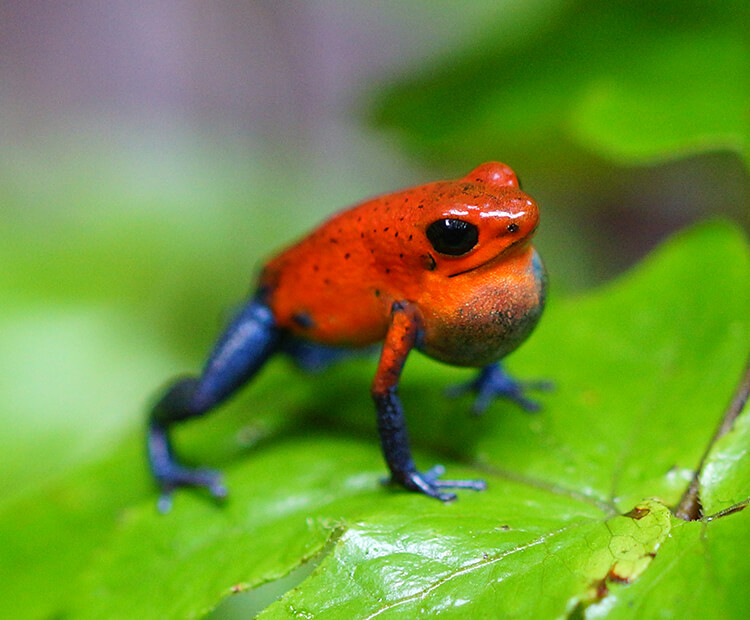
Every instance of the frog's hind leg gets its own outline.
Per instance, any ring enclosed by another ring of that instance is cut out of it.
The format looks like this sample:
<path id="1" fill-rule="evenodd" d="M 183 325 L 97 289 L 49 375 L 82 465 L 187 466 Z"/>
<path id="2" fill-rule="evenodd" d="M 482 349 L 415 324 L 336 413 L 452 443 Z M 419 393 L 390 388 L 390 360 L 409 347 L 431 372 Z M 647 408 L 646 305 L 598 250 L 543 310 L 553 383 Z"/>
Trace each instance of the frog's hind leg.
<path id="1" fill-rule="evenodd" d="M 219 472 L 202 468 L 194 468 L 183 465 L 175 456 L 169 435 L 169 429 L 175 423 L 203 415 L 230 397 L 259 370 L 265 362 L 279 347 L 279 332 L 271 311 L 258 297 L 243 307 L 219 339 L 199 376 L 178 378 L 168 387 L 151 411 L 148 426 L 148 453 L 150 468 L 162 491 L 158 506 L 161 511 L 167 511 L 171 504 L 171 494 L 174 489 L 184 486 L 206 487 L 214 497 L 221 498 L 227 494 Z"/>

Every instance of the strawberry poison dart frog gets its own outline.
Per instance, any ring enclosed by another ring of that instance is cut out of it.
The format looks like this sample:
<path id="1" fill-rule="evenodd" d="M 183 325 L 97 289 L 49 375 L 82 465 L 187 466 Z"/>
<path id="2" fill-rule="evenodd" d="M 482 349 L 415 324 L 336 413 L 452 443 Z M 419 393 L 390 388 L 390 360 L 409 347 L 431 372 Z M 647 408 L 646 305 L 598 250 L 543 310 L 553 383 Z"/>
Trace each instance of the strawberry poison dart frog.
<path id="1" fill-rule="evenodd" d="M 536 326 L 544 307 L 547 277 L 542 263 L 531 243 L 539 218 L 537 203 L 520 189 L 515 173 L 502 163 L 485 163 L 456 181 L 436 182 L 372 199 L 332 217 L 316 230 L 269 261 L 261 272 L 255 294 L 242 308 L 219 339 L 199 376 L 176 379 L 153 407 L 148 422 L 148 450 L 150 467 L 162 491 L 160 508 L 169 508 L 171 491 L 182 486 L 206 487 L 215 497 L 227 494 L 218 471 L 183 466 L 173 453 L 169 433 L 173 424 L 204 414 L 221 403 L 256 374 L 273 353 L 289 354 L 302 368 L 318 367 L 342 356 L 342 352 L 383 342 L 378 365 L 371 387 L 381 445 L 392 483 L 446 502 L 456 497 L 445 488 L 484 489 L 483 480 L 440 480 L 441 466 L 421 473 L 412 458 L 404 414 L 397 390 L 404 362 L 413 348 L 446 364 L 481 368 L 476 379 L 462 388 L 477 392 L 476 411 L 482 411 L 495 396 L 509 397 L 528 410 L 537 406 L 523 395 L 523 385 L 506 374 L 497 362 L 518 347 Z"/>

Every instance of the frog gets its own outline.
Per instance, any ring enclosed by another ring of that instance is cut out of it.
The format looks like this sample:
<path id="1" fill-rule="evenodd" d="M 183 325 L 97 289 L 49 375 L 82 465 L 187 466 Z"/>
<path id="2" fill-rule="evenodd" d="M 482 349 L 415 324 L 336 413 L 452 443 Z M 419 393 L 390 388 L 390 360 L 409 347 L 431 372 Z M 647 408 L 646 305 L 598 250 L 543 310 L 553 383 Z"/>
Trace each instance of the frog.
<path id="1" fill-rule="evenodd" d="M 443 480 L 444 468 L 439 465 L 425 471 L 416 468 L 398 387 L 407 357 L 414 350 L 445 364 L 479 369 L 476 378 L 455 388 L 452 393 L 475 392 L 474 414 L 483 412 L 495 398 L 509 398 L 527 411 L 536 411 L 540 405 L 525 394 L 531 388 L 548 388 L 547 382 L 522 382 L 509 375 L 500 362 L 526 340 L 540 321 L 547 295 L 548 272 L 532 242 L 539 223 L 538 203 L 521 189 L 514 170 L 500 162 L 486 162 L 459 179 L 434 182 L 372 198 L 340 212 L 265 263 L 248 298 L 219 337 L 200 373 L 175 378 L 157 399 L 148 416 L 147 443 L 149 467 L 160 489 L 159 510 L 168 511 L 174 491 L 181 487 L 203 487 L 218 500 L 228 496 L 220 471 L 184 465 L 175 453 L 170 431 L 174 425 L 213 411 L 251 380 L 273 355 L 285 354 L 305 370 L 320 369 L 346 358 L 349 352 L 380 347 L 379 359 L 370 390 L 375 408 L 380 445 L 392 485 L 445 502 L 456 500 L 455 489 L 485 490 L 484 480 Z"/>

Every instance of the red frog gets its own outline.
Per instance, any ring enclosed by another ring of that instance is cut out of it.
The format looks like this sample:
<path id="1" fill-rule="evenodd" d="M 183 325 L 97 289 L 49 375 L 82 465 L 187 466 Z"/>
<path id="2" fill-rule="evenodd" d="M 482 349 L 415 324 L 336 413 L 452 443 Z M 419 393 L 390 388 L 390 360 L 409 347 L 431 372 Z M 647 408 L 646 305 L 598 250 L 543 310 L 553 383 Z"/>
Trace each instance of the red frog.
<path id="1" fill-rule="evenodd" d="M 475 411 L 482 412 L 495 396 L 508 396 L 529 411 L 539 407 L 523 396 L 524 385 L 508 376 L 497 362 L 524 342 L 536 325 L 544 307 L 547 281 L 545 269 L 531 241 L 539 220 L 537 203 L 520 190 L 515 173 L 503 163 L 484 163 L 459 180 L 437 182 L 374 198 L 336 215 L 313 232 L 269 261 L 262 271 L 256 291 L 222 335 L 199 376 L 177 379 L 157 402 L 150 415 L 148 443 L 150 467 L 161 488 L 160 509 L 169 509 L 173 489 L 183 486 L 205 487 L 217 498 L 227 494 L 218 471 L 184 466 L 174 456 L 169 437 L 170 425 L 203 414 L 224 401 L 253 376 L 274 352 L 287 353 L 303 368 L 321 367 L 343 356 L 344 352 L 383 342 L 379 362 L 371 389 L 376 408 L 380 441 L 393 483 L 447 502 L 456 498 L 446 488 L 484 489 L 482 480 L 440 480 L 441 466 L 420 473 L 412 459 L 404 415 L 396 389 L 408 354 L 414 348 L 433 358 L 452 365 L 481 368 L 477 379 L 459 389 L 477 391 Z"/>

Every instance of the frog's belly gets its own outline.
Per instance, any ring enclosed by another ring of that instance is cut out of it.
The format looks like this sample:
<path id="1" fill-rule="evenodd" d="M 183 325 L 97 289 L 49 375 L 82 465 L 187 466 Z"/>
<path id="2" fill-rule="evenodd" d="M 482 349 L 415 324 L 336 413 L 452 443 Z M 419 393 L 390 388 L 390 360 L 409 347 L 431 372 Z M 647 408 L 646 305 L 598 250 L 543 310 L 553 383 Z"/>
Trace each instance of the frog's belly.
<path id="1" fill-rule="evenodd" d="M 537 258 L 533 269 L 529 269 L 527 279 L 494 280 L 476 288 L 470 295 L 453 299 L 454 303 L 443 306 L 442 312 L 423 312 L 424 323 L 424 335 L 419 347 L 424 353 L 433 358 L 453 365 L 481 367 L 497 361 L 517 348 L 531 333 L 541 317 L 546 295 L 546 273 Z"/>

